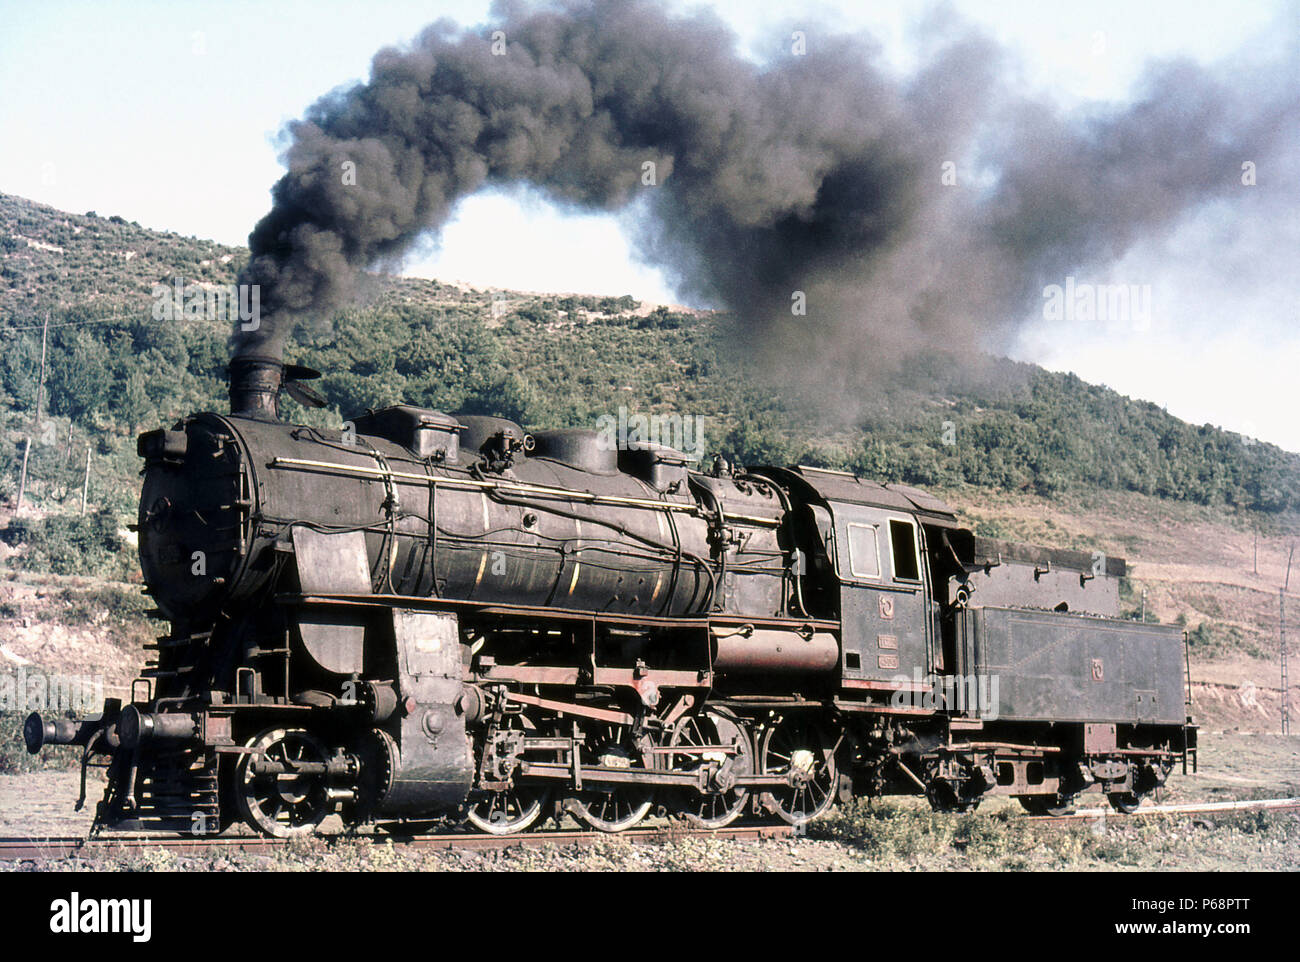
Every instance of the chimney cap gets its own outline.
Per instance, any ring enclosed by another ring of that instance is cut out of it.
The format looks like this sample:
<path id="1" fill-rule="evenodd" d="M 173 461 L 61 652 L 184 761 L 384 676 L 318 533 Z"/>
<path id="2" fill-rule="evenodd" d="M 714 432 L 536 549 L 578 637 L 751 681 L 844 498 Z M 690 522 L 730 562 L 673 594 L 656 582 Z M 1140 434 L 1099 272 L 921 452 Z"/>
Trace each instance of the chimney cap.
<path id="1" fill-rule="evenodd" d="M 230 361 L 228 368 L 253 365 L 258 366 L 272 366 L 280 368 L 285 380 L 312 380 L 322 377 L 322 373 L 316 369 L 303 365 L 285 363 L 281 358 L 270 355 L 247 353 L 235 355 Z"/>
<path id="2" fill-rule="evenodd" d="M 297 381 L 317 379 L 321 377 L 322 373 L 315 369 L 303 365 L 293 364 L 284 364 L 284 379 Z"/>

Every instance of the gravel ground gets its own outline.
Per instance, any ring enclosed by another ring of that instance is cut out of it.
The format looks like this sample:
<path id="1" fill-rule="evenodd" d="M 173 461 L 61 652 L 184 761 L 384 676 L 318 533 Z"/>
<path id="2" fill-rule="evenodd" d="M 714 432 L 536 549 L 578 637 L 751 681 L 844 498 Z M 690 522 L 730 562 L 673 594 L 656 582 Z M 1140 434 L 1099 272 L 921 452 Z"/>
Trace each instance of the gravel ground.
<path id="1" fill-rule="evenodd" d="M 483 851 L 418 851 L 369 838 L 295 843 L 274 855 L 231 854 L 177 855 L 160 849 L 144 850 L 122 857 L 0 862 L 0 871 L 265 871 L 352 872 L 361 871 L 658 872 L 964 871 L 969 870 L 1208 870 L 1291 871 L 1300 869 L 1300 816 L 1259 813 L 1212 819 L 1155 817 L 1121 825 L 1113 821 L 1103 826 L 1047 826 L 1019 824 L 1013 819 L 978 816 L 941 816 L 889 806 L 855 806 L 805 838 L 753 841 L 690 837 L 639 844 L 613 837 L 589 844 Z"/>
<path id="2" fill-rule="evenodd" d="M 1300 814 L 1257 812 L 1191 817 L 1152 816 L 1122 821 L 1111 819 L 1090 825 L 1035 824 L 1008 809 L 962 816 L 938 815 L 908 800 L 873 804 L 857 802 L 810 826 L 807 837 L 752 842 L 666 833 L 658 840 L 640 844 L 612 835 L 588 843 L 478 851 L 434 851 L 410 849 L 380 836 L 300 840 L 271 855 L 224 852 L 179 855 L 157 847 L 118 855 L 0 862 L 0 871 L 300 871 L 323 872 L 394 871 L 629 872 L 690 871 L 719 872 L 1078 870 L 1205 870 L 1294 871 L 1300 869 Z"/>
<path id="3" fill-rule="evenodd" d="M 80 778 L 77 772 L 46 772 L 0 776 L 0 836 L 61 836 L 84 835 L 90 830 L 96 803 L 103 797 L 104 782 L 101 771 L 93 771 L 88 778 L 86 807 L 80 812 L 73 811 L 79 794 Z"/>

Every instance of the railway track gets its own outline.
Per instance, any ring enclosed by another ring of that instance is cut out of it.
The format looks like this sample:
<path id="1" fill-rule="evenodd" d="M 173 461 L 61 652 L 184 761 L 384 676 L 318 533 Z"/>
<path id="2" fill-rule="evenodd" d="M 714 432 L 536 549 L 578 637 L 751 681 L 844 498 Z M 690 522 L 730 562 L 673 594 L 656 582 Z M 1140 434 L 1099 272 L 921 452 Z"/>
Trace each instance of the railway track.
<path id="1" fill-rule="evenodd" d="M 1129 815 L 1116 812 L 1108 808 L 1084 809 L 1060 815 L 1028 816 L 1037 822 L 1062 823 L 1108 819 L 1124 820 L 1152 815 L 1203 815 L 1264 810 L 1284 812 L 1300 812 L 1300 798 L 1271 799 L 1207 803 L 1193 803 L 1144 807 Z"/>
<path id="2" fill-rule="evenodd" d="M 634 829 L 613 835 L 588 830 L 576 831 L 565 830 L 522 833 L 503 836 L 470 833 L 341 835 L 318 836 L 327 840 L 355 837 L 381 841 L 390 840 L 404 847 L 428 850 L 484 850 L 584 844 L 615 837 L 643 845 L 692 836 L 736 840 L 757 840 L 795 837 L 797 830 L 786 824 L 739 825 L 710 831 L 663 828 Z M 255 836 L 110 835 L 91 838 L 75 837 L 0 837 L 0 860 L 37 860 L 89 855 L 122 854 L 156 847 L 181 854 L 216 850 L 246 853 L 268 853 L 292 844 L 292 840 Z M 1153 806 L 1127 815 L 1107 809 L 1085 809 L 1062 815 L 1024 815 L 1019 818 L 1037 823 L 1062 823 L 1107 820 L 1126 821 L 1152 815 L 1203 815 L 1265 810 L 1283 812 L 1300 812 L 1300 797 L 1244 801 Z"/>
<path id="3" fill-rule="evenodd" d="M 588 830 L 525 832 L 502 836 L 486 834 L 454 833 L 404 835 L 379 833 L 353 836 L 321 835 L 322 839 L 367 838 L 378 842 L 391 841 L 404 847 L 429 850 L 483 850 L 539 847 L 545 845 L 591 844 L 598 840 L 616 838 L 643 844 L 691 836 L 743 840 L 789 838 L 795 830 L 787 824 L 763 824 L 731 827 L 710 831 L 658 828 L 633 829 L 613 835 Z M 0 860 L 36 860 L 88 855 L 119 854 L 153 848 L 182 853 L 219 850 L 228 852 L 265 853 L 280 849 L 295 841 L 259 836 L 114 835 L 93 837 L 0 838 Z"/>

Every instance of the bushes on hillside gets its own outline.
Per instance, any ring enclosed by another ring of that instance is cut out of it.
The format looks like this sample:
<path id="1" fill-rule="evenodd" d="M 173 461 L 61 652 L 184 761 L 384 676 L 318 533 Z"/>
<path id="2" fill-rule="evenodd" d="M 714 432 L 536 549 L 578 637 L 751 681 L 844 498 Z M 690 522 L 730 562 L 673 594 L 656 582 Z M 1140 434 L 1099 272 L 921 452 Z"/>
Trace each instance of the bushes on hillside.
<path id="1" fill-rule="evenodd" d="M 14 518 L 6 529 L 0 530 L 0 539 L 10 546 L 22 548 L 22 553 L 15 559 L 25 569 L 65 575 L 86 575 L 123 580 L 134 567 L 135 559 L 120 535 L 117 518 L 111 510 L 101 510 L 85 517 L 56 515 L 40 519 Z"/>
<path id="2" fill-rule="evenodd" d="M 447 411 L 502 414 L 534 427 L 589 426 L 624 407 L 631 413 L 670 413 L 707 419 L 706 460 L 716 452 L 742 464 L 812 462 L 882 480 L 929 486 L 961 485 L 1031 491 L 1056 498 L 1081 487 L 1132 491 L 1159 497 L 1272 512 L 1300 510 L 1300 456 L 1214 428 L 1183 423 L 1153 404 L 1131 400 L 1103 387 L 1007 360 L 945 357 L 932 351 L 904 362 L 897 374 L 880 373 L 829 398 L 819 383 L 794 388 L 737 362 L 737 339 L 724 322 L 658 309 L 644 318 L 614 317 L 594 324 L 551 325 L 555 311 L 621 312 L 637 306 L 630 298 L 544 298 L 527 300 L 506 325 L 489 327 L 490 302 L 449 290 L 435 305 L 403 303 L 344 311 L 328 333 L 301 332 L 288 356 L 325 372 L 318 386 L 332 408 L 311 414 L 286 401 L 289 417 L 338 421 L 370 408 L 400 401 Z M 169 423 L 193 410 L 223 410 L 228 330 L 221 324 L 100 323 L 83 308 L 52 316 L 45 410 L 100 433 L 100 456 L 108 444 L 129 463 L 130 434 L 144 426 Z M 0 354 L 0 396 L 15 412 L 34 410 L 41 332 L 26 318 Z M 131 488 L 127 473 L 100 491 Z"/>

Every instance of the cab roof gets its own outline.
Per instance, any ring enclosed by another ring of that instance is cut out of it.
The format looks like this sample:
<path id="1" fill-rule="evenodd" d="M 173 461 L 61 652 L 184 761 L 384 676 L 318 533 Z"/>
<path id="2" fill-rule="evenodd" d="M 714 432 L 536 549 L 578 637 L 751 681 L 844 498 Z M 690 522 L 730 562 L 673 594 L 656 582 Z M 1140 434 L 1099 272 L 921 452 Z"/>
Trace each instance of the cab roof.
<path id="1" fill-rule="evenodd" d="M 957 520 L 954 511 L 942 500 L 922 490 L 904 484 L 882 484 L 861 478 L 849 473 L 800 465 L 795 468 L 762 468 L 755 471 L 782 481 L 796 488 L 802 488 L 824 501 L 852 503 L 903 511 L 920 515 L 927 519 L 955 525 Z"/>

